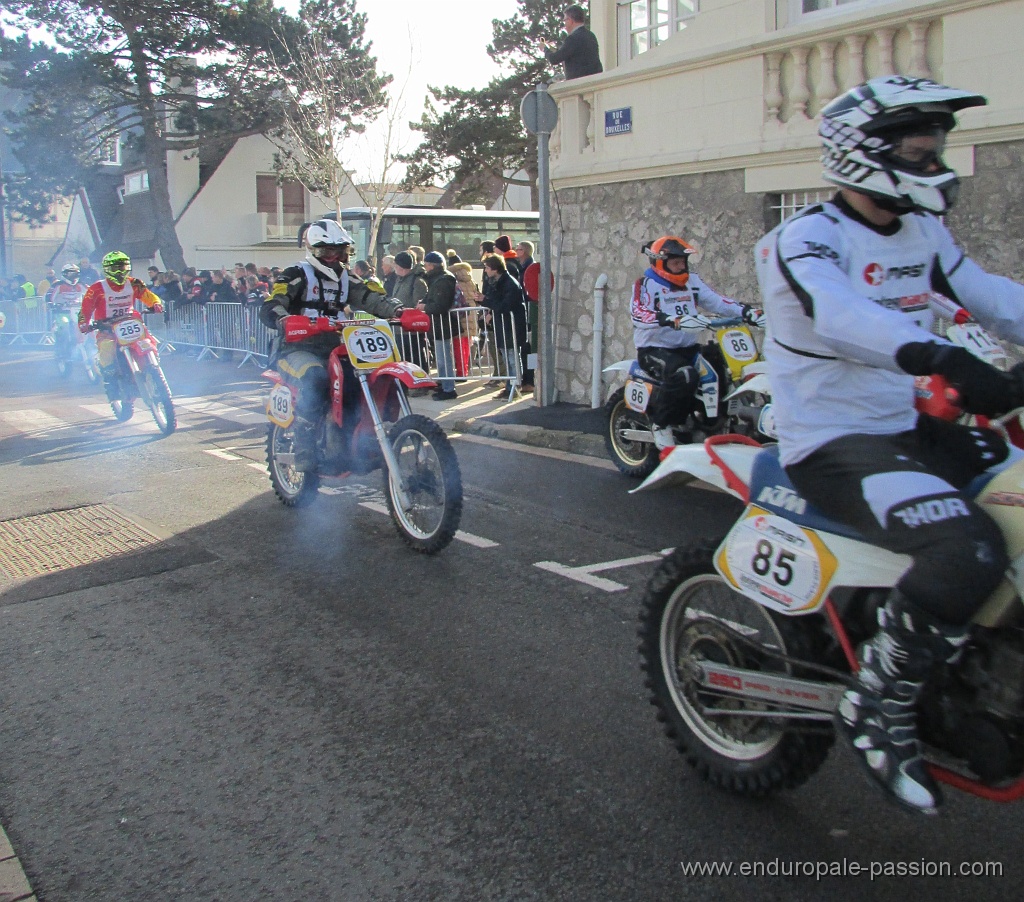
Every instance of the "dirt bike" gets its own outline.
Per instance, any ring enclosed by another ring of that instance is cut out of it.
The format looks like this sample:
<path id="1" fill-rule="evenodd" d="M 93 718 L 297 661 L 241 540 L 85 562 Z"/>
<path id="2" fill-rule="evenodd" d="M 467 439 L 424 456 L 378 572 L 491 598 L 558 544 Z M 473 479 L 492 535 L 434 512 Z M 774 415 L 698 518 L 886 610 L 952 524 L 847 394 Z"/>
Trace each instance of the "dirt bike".
<path id="1" fill-rule="evenodd" d="M 699 314 L 690 314 L 677 319 L 677 329 L 713 330 L 713 340 L 703 346 L 695 362 L 699 380 L 693 412 L 684 423 L 671 425 L 678 444 L 701 440 L 709 434 L 736 432 L 773 440 L 775 431 L 766 367 L 748 325 L 739 317 L 713 319 Z M 635 477 L 647 477 L 658 465 L 660 454 L 655 444 L 647 411 L 654 391 L 659 390 L 663 383 L 643 369 L 636 360 L 624 360 L 606 367 L 604 372 L 626 372 L 628 381 L 606 401 L 605 445 L 612 460 L 623 474 Z M 725 385 L 720 384 L 719 370 L 725 373 Z"/>
<path id="2" fill-rule="evenodd" d="M 160 364 L 156 340 L 149 332 L 139 316 L 129 315 L 124 317 L 97 321 L 93 327 L 111 335 L 116 344 L 115 366 L 116 373 L 108 399 L 116 420 L 123 423 L 133 417 L 135 400 L 141 399 L 149 409 L 161 433 L 168 436 L 176 429 L 176 415 L 170 390 Z"/>
<path id="3" fill-rule="evenodd" d="M 54 324 L 52 330 L 53 335 L 54 357 L 58 373 L 63 379 L 70 376 L 76 362 L 80 363 L 89 382 L 94 384 L 99 381 L 100 375 L 95 340 L 91 333 L 83 334 L 77 327 L 77 310 L 64 307 L 54 308 Z"/>
<path id="4" fill-rule="evenodd" d="M 383 469 L 387 509 L 402 539 L 414 550 L 432 555 L 450 544 L 460 523 L 463 501 L 461 474 L 456 455 L 443 429 L 428 417 L 412 413 L 405 390 L 437 386 L 421 368 L 399 359 L 392 327 L 383 320 L 333 321 L 324 317 L 289 316 L 282 322 L 285 341 L 297 341 L 322 332 L 341 331 L 343 344 L 333 350 L 328 358 L 329 404 L 327 412 L 317 425 L 316 470 L 296 469 L 293 428 L 299 388 L 286 374 L 273 367 L 262 374 L 275 384 L 265 404 L 268 418 L 267 459 L 273 491 L 287 507 L 307 504 L 316 496 L 322 477 L 339 477 Z M 424 333 L 430 330 L 429 317 L 417 310 L 404 310 L 398 323 L 405 332 Z M 359 396 L 351 391 L 346 399 L 346 358 L 359 387 Z"/>
<path id="5" fill-rule="evenodd" d="M 821 767 L 833 742 L 832 714 L 858 666 L 854 648 L 876 631 L 876 611 L 908 566 L 908 558 L 865 543 L 852 529 L 830 519 L 800 497 L 778 461 L 777 446 L 761 447 L 748 436 L 712 436 L 701 446 L 677 447 L 636 491 L 697 480 L 735 495 L 747 507 L 724 537 L 673 551 L 647 584 L 640 617 L 640 653 L 652 701 L 678 749 L 706 781 L 737 793 L 760 796 L 801 785 Z M 937 669 L 927 683 L 918 706 L 918 727 L 933 776 L 941 782 L 991 801 L 1012 801 L 1024 797 L 1024 522 L 1024 458 L 997 472 L 981 474 L 967 490 L 1002 529 L 1012 563 L 1003 581 L 974 617 L 970 641 L 957 661 Z M 994 428 L 1019 422 L 1020 410 L 988 424 Z"/>

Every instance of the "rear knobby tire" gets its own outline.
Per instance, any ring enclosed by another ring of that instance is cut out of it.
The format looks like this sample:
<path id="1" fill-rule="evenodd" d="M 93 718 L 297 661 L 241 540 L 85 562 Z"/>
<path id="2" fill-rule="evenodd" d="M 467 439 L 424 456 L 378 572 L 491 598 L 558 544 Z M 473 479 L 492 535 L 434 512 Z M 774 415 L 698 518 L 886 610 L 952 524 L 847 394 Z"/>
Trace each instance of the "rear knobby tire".
<path id="1" fill-rule="evenodd" d="M 414 414 L 402 418 L 389 428 L 388 436 L 413 507 L 403 511 L 396 498 L 394 481 L 386 465 L 384 469 L 385 493 L 389 513 L 401 537 L 410 548 L 423 554 L 433 554 L 447 547 L 454 537 L 460 523 L 463 503 L 463 489 L 457 457 L 443 429 L 428 417 Z"/>
<path id="2" fill-rule="evenodd" d="M 640 613 L 639 649 L 650 697 L 667 734 L 702 779 L 715 786 L 737 794 L 759 797 L 799 786 L 819 769 L 835 739 L 829 724 L 804 722 L 801 730 L 779 718 L 743 717 L 743 710 L 764 710 L 766 706 L 724 695 L 712 695 L 688 676 L 685 661 L 703 659 L 733 666 L 794 674 L 793 667 L 763 654 L 715 627 L 716 618 L 775 652 L 812 660 L 819 635 L 810 617 L 789 618 L 770 611 L 734 591 L 715 570 L 712 561 L 717 544 L 678 549 L 663 561 L 648 584 Z M 703 714 L 708 707 L 736 709 L 738 716 Z"/>
<path id="3" fill-rule="evenodd" d="M 651 423 L 646 414 L 633 411 L 625 404 L 624 389 L 620 388 L 613 393 L 605 405 L 606 423 L 604 437 L 608 454 L 619 470 L 625 475 L 638 478 L 644 478 L 652 473 L 659 463 L 659 452 L 654 443 L 633 441 L 622 437 L 621 431 L 626 428 L 651 431 Z"/>
<path id="4" fill-rule="evenodd" d="M 271 422 L 268 427 L 266 455 L 270 479 L 275 493 L 281 502 L 289 507 L 298 507 L 307 505 L 317 497 L 320 481 L 319 474 L 313 472 L 301 471 L 290 465 L 284 465 L 278 459 L 278 453 L 294 453 L 294 438 L 291 428 L 285 429 Z"/>

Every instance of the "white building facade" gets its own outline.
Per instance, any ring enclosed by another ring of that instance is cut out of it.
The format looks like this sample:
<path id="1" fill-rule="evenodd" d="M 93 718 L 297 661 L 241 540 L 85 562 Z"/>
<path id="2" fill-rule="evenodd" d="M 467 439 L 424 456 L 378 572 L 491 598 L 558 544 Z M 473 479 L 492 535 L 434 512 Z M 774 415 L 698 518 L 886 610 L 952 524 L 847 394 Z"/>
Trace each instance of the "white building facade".
<path id="1" fill-rule="evenodd" d="M 556 384 L 560 399 L 584 403 L 591 395 L 591 359 L 598 340 L 604 364 L 633 355 L 628 303 L 632 283 L 646 265 L 640 245 L 663 234 L 680 234 L 700 249 L 693 266 L 717 290 L 745 302 L 758 302 L 751 250 L 759 237 L 799 206 L 834 193 L 821 178 L 816 115 L 829 100 L 868 77 L 892 73 L 920 76 L 985 94 L 990 105 L 964 112 L 949 142 L 947 160 L 964 178 L 961 199 L 946 221 L 968 253 L 986 269 L 1024 280 L 1024 67 L 1024 0 L 590 0 L 591 24 L 601 48 L 604 73 L 551 86 L 559 108 L 559 124 L 551 139 L 553 253 L 559 281 L 556 302 Z M 594 336 L 592 290 L 600 273 L 608 274 L 604 336 Z"/>

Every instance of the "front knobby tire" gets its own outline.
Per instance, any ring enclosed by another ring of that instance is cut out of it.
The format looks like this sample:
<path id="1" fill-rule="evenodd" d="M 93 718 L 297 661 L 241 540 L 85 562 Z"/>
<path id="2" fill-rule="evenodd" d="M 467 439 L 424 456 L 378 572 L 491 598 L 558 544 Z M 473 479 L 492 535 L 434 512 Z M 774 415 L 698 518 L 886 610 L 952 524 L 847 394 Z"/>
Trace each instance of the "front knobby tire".
<path id="1" fill-rule="evenodd" d="M 712 561 L 717 544 L 679 549 L 664 560 L 647 585 L 640 616 L 639 649 L 650 697 L 668 736 L 702 779 L 715 786 L 740 795 L 762 797 L 801 785 L 822 766 L 835 737 L 829 724 L 803 722 L 800 730 L 780 718 L 744 717 L 744 711 L 766 710 L 766 705 L 710 692 L 696 683 L 687 670 L 702 659 L 744 668 L 793 673 L 793 666 L 763 654 L 718 625 L 722 624 L 777 653 L 808 660 L 818 643 L 818 633 L 808 617 L 789 618 L 777 615 L 734 591 L 715 570 Z M 711 708 L 736 710 L 736 716 L 705 713 Z"/>
<path id="2" fill-rule="evenodd" d="M 278 499 L 287 507 L 299 507 L 307 505 L 316 498 L 321 480 L 318 474 L 296 469 L 293 465 L 280 463 L 278 454 L 294 454 L 294 436 L 291 428 L 285 429 L 271 422 L 268 429 L 266 456 L 271 484 Z"/>
<path id="3" fill-rule="evenodd" d="M 131 419 L 134 413 L 134 403 L 130 400 L 118 399 L 109 401 L 115 419 L 119 422 L 126 422 Z"/>
<path id="4" fill-rule="evenodd" d="M 160 432 L 167 437 L 176 430 L 176 414 L 171 396 L 170 390 L 162 370 L 158 368 L 150 368 L 145 372 L 146 387 L 149 397 L 149 404 L 151 412 Z"/>
<path id="5" fill-rule="evenodd" d="M 442 428 L 428 417 L 414 414 L 402 418 L 390 427 L 388 435 L 411 507 L 404 510 L 396 498 L 394 476 L 384 467 L 385 492 L 388 510 L 401 537 L 410 548 L 423 554 L 433 554 L 447 547 L 455 536 L 461 519 L 463 496 L 461 473 L 456 454 Z"/>
<path id="6" fill-rule="evenodd" d="M 653 442 L 641 442 L 625 438 L 621 433 L 626 429 L 651 431 L 651 423 L 646 414 L 631 410 L 625 403 L 624 389 L 620 388 L 613 393 L 605 405 L 606 424 L 604 435 L 606 448 L 610 457 L 620 471 L 625 475 L 638 478 L 644 478 L 652 473 L 659 463 L 659 453 Z"/>

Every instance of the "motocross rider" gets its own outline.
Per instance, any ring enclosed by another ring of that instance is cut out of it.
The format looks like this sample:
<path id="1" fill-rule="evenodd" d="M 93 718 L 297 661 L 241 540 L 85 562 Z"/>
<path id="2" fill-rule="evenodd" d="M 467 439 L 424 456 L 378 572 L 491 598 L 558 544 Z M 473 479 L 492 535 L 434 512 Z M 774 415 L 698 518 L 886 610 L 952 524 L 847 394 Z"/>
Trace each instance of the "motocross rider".
<path id="1" fill-rule="evenodd" d="M 322 219 L 309 224 L 300 238 L 306 249 L 305 260 L 285 269 L 280 275 L 260 310 L 261 322 L 281 332 L 276 363 L 281 372 L 295 381 L 298 387 L 294 433 L 295 468 L 299 470 L 312 470 L 316 467 L 315 448 L 317 422 L 325 412 L 329 395 L 326 363 L 331 351 L 340 344 L 340 333 L 320 333 L 300 341 L 285 343 L 283 319 L 292 315 L 329 318 L 335 321 L 350 319 L 349 311 L 361 310 L 381 318 L 393 318 L 402 308 L 401 301 L 387 298 L 382 285 L 374 279 L 363 281 L 349 271 L 347 265 L 353 242 L 349 233 L 334 220 Z M 355 378 L 345 378 L 345 395 L 355 390 Z M 354 376 L 348 362 L 344 359 L 346 377 Z"/>
<path id="2" fill-rule="evenodd" d="M 631 309 L 637 360 L 642 368 L 664 384 L 654 392 L 649 410 L 656 447 L 662 450 L 676 445 L 671 425 L 682 425 L 691 411 L 698 380 L 694 362 L 701 349 L 698 330 L 679 329 L 679 318 L 693 315 L 699 307 L 726 317 L 742 316 L 745 321 L 756 325 L 759 316 L 753 309 L 717 293 L 689 270 L 688 258 L 695 250 L 680 237 L 664 236 L 641 247 L 652 264 L 634 286 Z M 708 353 L 718 374 L 719 384 L 724 387 L 725 365 L 716 347 Z"/>
<path id="3" fill-rule="evenodd" d="M 100 321 L 121 318 L 134 314 L 136 301 L 144 304 L 151 312 L 160 313 L 164 311 L 159 297 L 149 290 L 141 280 L 130 276 L 131 261 L 127 254 L 114 250 L 103 257 L 101 266 L 105 277 L 94 283 L 86 289 L 78 319 L 79 330 L 84 333 L 96 328 L 98 356 L 104 387 L 109 400 L 116 400 L 119 396 L 117 385 L 116 346 L 114 336 L 103 327 Z"/>
<path id="4" fill-rule="evenodd" d="M 914 376 L 938 374 L 958 386 L 965 409 L 980 414 L 1003 413 L 1024 403 L 1021 374 L 1002 372 L 932 333 L 929 295 L 934 291 L 965 306 L 984 327 L 1016 343 L 1024 343 L 1024 286 L 986 272 L 966 257 L 938 217 L 953 205 L 960 181 L 943 160 L 944 143 L 958 111 L 987 103 L 984 97 L 917 78 L 885 75 L 855 87 L 824 107 L 820 128 L 825 179 L 840 187 L 831 201 L 810 206 L 791 217 L 757 243 L 755 259 L 767 320 L 766 352 L 777 419 L 781 463 L 800 494 L 826 514 L 857 529 L 869 541 L 913 560 L 878 612 L 879 631 L 859 649 L 860 671 L 839 705 L 835 723 L 866 770 L 894 800 L 911 809 L 934 814 L 942 797 L 921 756 L 914 704 L 932 667 L 953 660 L 967 640 L 970 618 L 1002 579 L 1009 560 L 998 526 L 962 490 L 978 474 L 1008 458 L 1007 444 L 994 431 L 948 423 L 914 412 Z"/>
<path id="5" fill-rule="evenodd" d="M 81 305 L 85 290 L 85 286 L 80 283 L 80 269 L 74 262 L 63 265 L 61 272 L 62 277 L 54 282 L 47 294 L 47 301 L 54 310 L 77 310 Z"/>

